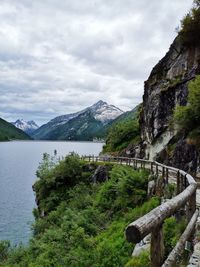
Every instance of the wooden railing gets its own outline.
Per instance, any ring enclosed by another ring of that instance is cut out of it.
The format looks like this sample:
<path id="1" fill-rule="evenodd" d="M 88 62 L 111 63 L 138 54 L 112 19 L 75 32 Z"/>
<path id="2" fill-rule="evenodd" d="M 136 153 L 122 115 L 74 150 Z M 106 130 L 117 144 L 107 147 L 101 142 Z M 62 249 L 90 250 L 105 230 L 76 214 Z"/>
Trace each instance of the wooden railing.
<path id="1" fill-rule="evenodd" d="M 83 159 L 88 161 L 97 162 L 108 162 L 129 165 L 136 169 L 140 168 L 149 170 L 154 176 L 156 181 L 161 180 L 161 187 L 165 188 L 168 183 L 176 183 L 176 196 L 165 202 L 137 220 L 129 224 L 125 232 L 128 242 L 139 243 L 146 235 L 151 234 L 151 250 L 150 248 L 151 264 L 152 267 L 161 267 L 177 266 L 184 251 L 186 241 L 192 241 L 194 231 L 199 212 L 196 206 L 196 195 L 197 183 L 191 175 L 182 170 L 161 164 L 157 162 L 134 158 L 101 156 L 97 157 L 91 156 L 84 156 Z M 174 248 L 168 256 L 164 262 L 164 248 L 163 225 L 165 219 L 180 213 L 180 211 L 185 212 L 188 223 L 182 235 Z"/>

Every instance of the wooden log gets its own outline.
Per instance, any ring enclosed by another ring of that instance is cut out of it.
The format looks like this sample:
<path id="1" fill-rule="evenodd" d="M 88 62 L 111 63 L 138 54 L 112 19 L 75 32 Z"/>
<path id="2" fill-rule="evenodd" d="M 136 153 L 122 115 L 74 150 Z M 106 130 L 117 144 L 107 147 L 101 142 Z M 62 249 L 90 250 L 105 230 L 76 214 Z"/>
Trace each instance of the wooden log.
<path id="1" fill-rule="evenodd" d="M 151 266 L 154 267 L 159 267 L 163 264 L 164 258 L 164 241 L 163 228 L 161 224 L 160 226 L 153 230 L 152 234 L 151 235 L 151 246 L 150 250 L 151 260 Z"/>
<path id="2" fill-rule="evenodd" d="M 129 242 L 137 243 L 141 241 L 144 237 L 150 233 L 160 225 L 162 224 L 165 219 L 171 216 L 177 212 L 180 208 L 184 206 L 188 200 L 196 190 L 198 184 L 194 183 L 189 186 L 182 192 L 178 195 L 159 206 L 151 211 L 150 212 L 129 225 L 126 229 L 126 237 Z"/>
<path id="3" fill-rule="evenodd" d="M 186 228 L 184 232 L 177 243 L 173 250 L 171 252 L 166 260 L 162 266 L 163 267 L 170 267 L 172 266 L 179 261 L 180 258 L 184 251 L 185 243 L 190 237 L 190 236 L 194 230 L 199 213 L 199 212 L 198 208 L 193 215 L 192 218 Z"/>

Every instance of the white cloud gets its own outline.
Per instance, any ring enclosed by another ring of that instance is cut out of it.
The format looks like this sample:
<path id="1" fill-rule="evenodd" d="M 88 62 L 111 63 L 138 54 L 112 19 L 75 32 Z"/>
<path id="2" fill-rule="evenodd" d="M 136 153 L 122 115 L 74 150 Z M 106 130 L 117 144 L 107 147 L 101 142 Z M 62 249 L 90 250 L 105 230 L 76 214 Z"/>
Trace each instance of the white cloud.
<path id="1" fill-rule="evenodd" d="M 77 111 L 101 99 L 125 109 L 132 108 L 141 101 L 143 92 L 143 81 L 146 80 L 152 68 L 165 53 L 176 35 L 175 28 L 183 16 L 192 5 L 192 0 L 179 0 L 173 1 L 167 0 L 157 1 L 143 0 L 139 1 L 133 0 L 75 0 L 71 1 L 47 0 L 20 0 L 1 0 L 0 7 L 0 115 L 9 121 L 21 117 L 28 119 L 34 119 L 40 122 L 46 121 L 57 115 Z"/>

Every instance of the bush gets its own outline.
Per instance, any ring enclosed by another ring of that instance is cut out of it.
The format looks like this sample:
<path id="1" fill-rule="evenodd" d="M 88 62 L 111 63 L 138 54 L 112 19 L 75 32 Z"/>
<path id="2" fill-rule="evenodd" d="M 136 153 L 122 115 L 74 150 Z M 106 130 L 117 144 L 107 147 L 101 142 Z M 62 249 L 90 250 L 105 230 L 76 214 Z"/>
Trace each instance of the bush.
<path id="1" fill-rule="evenodd" d="M 171 218 L 166 219 L 164 225 L 164 236 L 165 250 L 165 254 L 168 255 L 174 247 L 179 239 L 181 235 L 185 229 L 186 225 L 186 223 L 185 219 L 178 221 L 173 217 L 169 217 Z"/>
<path id="2" fill-rule="evenodd" d="M 126 267 L 148 267 L 152 266 L 150 264 L 150 257 L 149 252 L 144 252 L 142 253 L 138 256 L 137 257 L 133 257 L 125 266 Z"/>
<path id="3" fill-rule="evenodd" d="M 10 247 L 10 242 L 8 241 L 0 241 L 0 262 L 2 262 L 6 260 L 8 256 Z"/>
<path id="4" fill-rule="evenodd" d="M 195 2 L 195 6 L 191 10 L 184 18 L 181 23 L 181 29 L 179 35 L 183 44 L 190 47 L 191 46 L 195 46 L 200 44 L 199 31 L 200 33 L 200 4 L 199 0 L 197 0 L 193 2 Z"/>
<path id="5" fill-rule="evenodd" d="M 135 171 L 132 167 L 115 165 L 110 173 L 110 180 L 103 184 L 99 191 L 96 204 L 100 209 L 105 210 L 109 210 L 110 214 L 116 212 L 124 208 L 133 207 L 141 204 L 145 201 L 147 196 L 148 178 L 148 172 L 144 171 Z"/>
<path id="6" fill-rule="evenodd" d="M 189 87 L 188 104 L 187 106 L 177 106 L 174 113 L 174 120 L 178 125 L 180 129 L 185 129 L 187 133 L 188 132 L 200 126 L 200 76 L 197 76 L 195 80 L 190 82 L 188 86 Z"/>

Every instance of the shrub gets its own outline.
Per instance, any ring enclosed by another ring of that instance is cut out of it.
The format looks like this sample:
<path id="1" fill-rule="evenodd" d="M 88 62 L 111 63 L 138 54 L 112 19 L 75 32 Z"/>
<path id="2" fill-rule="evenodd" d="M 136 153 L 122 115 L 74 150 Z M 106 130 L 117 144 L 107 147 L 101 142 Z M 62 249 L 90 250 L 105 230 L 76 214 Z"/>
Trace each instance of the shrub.
<path id="1" fill-rule="evenodd" d="M 188 104 L 187 106 L 177 106 L 174 113 L 174 121 L 179 125 L 180 129 L 185 129 L 187 132 L 192 130 L 196 128 L 200 125 L 200 76 L 197 76 L 195 80 L 190 82 L 188 86 L 189 87 Z"/>
<path id="2" fill-rule="evenodd" d="M 184 18 L 181 23 L 181 29 L 179 35 L 183 44 L 190 47 L 191 46 L 195 46 L 200 44 L 199 34 L 200 28 L 200 4 L 199 0 L 197 0 L 193 2 L 195 2 L 195 5 L 191 10 Z"/>
<path id="3" fill-rule="evenodd" d="M 7 259 L 9 252 L 10 246 L 10 242 L 8 241 L 0 241 L 0 262 L 1 262 Z"/>
<path id="4" fill-rule="evenodd" d="M 150 267 L 150 257 L 149 252 L 144 252 L 142 253 L 138 256 L 137 257 L 133 257 L 125 266 L 126 267 Z"/>

